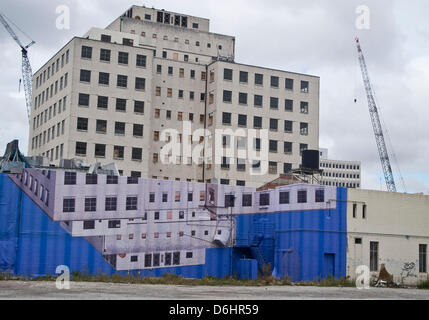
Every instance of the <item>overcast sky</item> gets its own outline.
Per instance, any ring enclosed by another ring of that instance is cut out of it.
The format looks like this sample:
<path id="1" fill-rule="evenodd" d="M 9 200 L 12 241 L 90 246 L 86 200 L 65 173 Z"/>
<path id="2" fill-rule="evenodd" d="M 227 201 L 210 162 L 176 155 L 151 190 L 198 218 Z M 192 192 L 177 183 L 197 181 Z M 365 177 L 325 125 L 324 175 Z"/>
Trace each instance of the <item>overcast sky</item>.
<path id="1" fill-rule="evenodd" d="M 429 193 L 429 110 L 428 106 L 429 94 L 429 0 L 374 0 L 368 1 L 356 0 L 261 0 L 155 0 L 144 2 L 128 0 L 47 0 L 43 1 L 17 0 L 1 0 L 0 10 L 36 42 L 29 52 L 33 72 L 37 70 L 55 53 L 74 36 L 81 36 L 92 27 L 105 27 L 134 4 L 198 16 L 210 19 L 212 32 L 236 36 L 236 62 L 321 76 L 320 107 L 320 147 L 328 148 L 330 159 L 362 161 L 362 180 L 364 189 L 386 189 L 370 119 L 353 37 L 359 36 L 366 58 L 371 79 L 375 88 L 379 108 L 386 123 L 399 167 L 391 160 L 399 191 L 403 191 L 402 184 L 397 174 L 400 170 L 404 179 L 407 191 Z M 21 151 L 27 152 L 28 126 L 23 88 L 18 91 L 21 74 L 21 52 L 4 28 L 0 27 L 0 154 L 10 140 L 19 139 Z M 56 30 L 56 8 L 60 5 L 68 5 L 71 11 L 70 30 Z M 357 13 L 355 8 L 364 4 L 370 8 L 370 29 L 361 30 L 356 28 Z M 17 32 L 24 42 L 30 42 L 24 34 Z"/>

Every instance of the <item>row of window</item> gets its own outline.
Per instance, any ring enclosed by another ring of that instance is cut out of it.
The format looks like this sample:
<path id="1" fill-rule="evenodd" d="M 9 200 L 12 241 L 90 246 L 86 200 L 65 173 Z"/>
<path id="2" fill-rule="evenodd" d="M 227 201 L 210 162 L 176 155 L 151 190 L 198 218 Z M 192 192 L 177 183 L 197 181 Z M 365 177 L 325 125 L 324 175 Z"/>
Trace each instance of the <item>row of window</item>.
<path id="1" fill-rule="evenodd" d="M 107 133 L 108 124 L 108 120 L 95 119 L 96 126 L 95 131 L 96 133 L 105 134 Z M 87 118 L 77 117 L 77 125 L 76 129 L 79 131 L 88 132 L 88 127 L 89 119 Z M 114 131 L 115 135 L 125 136 L 126 131 L 126 122 L 114 122 Z M 133 132 L 133 136 L 139 138 L 143 137 L 144 126 L 141 124 L 132 124 Z"/>
<path id="2" fill-rule="evenodd" d="M 118 211 L 118 198 L 115 196 L 106 196 L 104 200 L 104 205 L 102 208 L 98 208 L 98 210 L 107 212 L 111 212 Z M 84 212 L 97 212 L 97 197 L 86 197 L 83 204 Z M 63 212 L 67 213 L 71 213 L 75 212 L 76 208 L 76 198 L 63 198 Z M 138 196 L 126 196 L 126 204 L 124 209 L 127 211 L 134 211 L 138 210 Z M 185 211 L 179 211 L 176 218 L 172 211 L 167 211 L 165 218 L 167 220 L 185 220 Z M 161 213 L 158 211 L 153 213 L 153 220 L 156 221 L 161 220 Z M 143 222 L 148 220 L 148 214 L 146 211 L 141 218 Z M 167 202 L 168 194 L 163 193 L 162 198 L 163 202 Z M 152 194 L 150 194 L 150 202 L 154 202 L 156 200 L 152 198 Z M 192 217 L 195 218 L 196 217 L 196 213 L 192 211 Z M 181 202 L 177 201 L 177 197 L 175 202 Z"/>
<path id="3" fill-rule="evenodd" d="M 49 80 L 50 77 L 54 76 L 54 74 L 60 70 L 60 60 L 61 62 L 61 68 L 62 68 L 67 64 L 69 63 L 69 57 L 70 55 L 69 50 L 65 50 L 67 51 L 61 55 L 61 59 L 60 57 L 56 59 L 57 60 L 52 63 L 52 65 L 48 66 L 46 70 L 45 70 L 37 77 L 35 82 L 36 84 L 36 90 L 41 85 L 45 83 L 45 81 Z"/>
<path id="4" fill-rule="evenodd" d="M 34 109 L 38 108 L 59 92 L 66 88 L 68 85 L 68 73 L 66 73 L 66 74 L 54 83 L 52 83 L 50 87 L 48 85 L 47 89 L 42 91 L 39 95 L 35 97 L 34 105 Z"/>
<path id="5" fill-rule="evenodd" d="M 159 254 L 161 253 L 147 254 L 144 255 L 144 267 L 147 268 L 156 267 L 160 267 L 162 263 L 164 265 L 162 266 L 180 265 L 181 261 L 180 256 L 180 252 L 167 252 L 163 255 Z M 133 254 L 130 258 L 130 262 L 137 263 L 139 256 Z M 193 259 L 193 252 L 186 252 L 186 259 Z M 155 232 L 155 236 L 157 236 L 156 234 Z"/>
<path id="6" fill-rule="evenodd" d="M 94 144 L 94 156 L 97 158 L 106 158 L 106 144 Z M 76 142 L 75 155 L 83 157 L 87 156 L 87 142 Z M 118 160 L 124 160 L 125 148 L 124 146 L 113 146 L 113 159 Z M 136 161 L 142 161 L 142 154 L 143 148 L 137 148 L 133 147 L 131 150 L 131 160 Z"/>
<path id="7" fill-rule="evenodd" d="M 107 196 L 105 199 L 103 208 L 101 210 L 105 212 L 114 212 L 118 211 L 118 198 L 115 196 Z M 86 197 L 84 200 L 84 212 L 97 212 L 97 197 Z M 76 210 L 76 198 L 63 198 L 63 213 L 74 213 Z M 124 209 L 127 211 L 138 211 L 138 196 L 127 196 Z M 176 219 L 180 220 L 185 220 L 185 211 L 179 211 L 176 218 L 174 216 L 173 211 L 165 212 L 165 220 L 172 220 Z M 279 191 L 279 204 L 290 204 L 291 202 L 289 191 Z M 253 207 L 252 194 L 243 194 L 241 200 L 241 207 Z M 298 190 L 296 197 L 296 202 L 302 204 L 308 202 L 307 190 Z M 269 206 L 271 193 L 260 193 L 258 206 Z M 317 189 L 315 192 L 315 203 L 321 203 L 325 201 L 325 194 L 323 189 Z M 224 203 L 226 207 L 234 207 L 236 198 L 234 195 L 225 195 Z M 161 212 L 153 212 L 153 220 L 157 221 L 161 220 Z M 162 193 L 162 202 L 168 202 L 168 193 Z M 155 202 L 155 194 L 151 193 L 149 196 L 149 201 L 153 203 Z M 148 220 L 148 214 L 146 211 L 141 218 L 144 222 Z M 175 202 L 180 202 L 180 192 L 176 192 Z M 109 228 L 120 228 L 120 223 L 112 225 L 109 225 Z M 188 193 L 188 202 L 192 202 L 193 193 Z M 37 187 L 37 180 L 35 180 L 35 190 L 39 190 Z M 196 217 L 195 212 L 193 212 L 191 217 Z"/>
<path id="8" fill-rule="evenodd" d="M 342 169 L 353 170 L 360 170 L 360 166 L 359 165 L 339 164 L 327 163 L 321 162 L 319 167 L 326 168 Z"/>
<path id="9" fill-rule="evenodd" d="M 291 204 L 290 192 L 288 191 L 279 191 L 279 204 Z M 261 193 L 259 196 L 259 206 L 269 206 L 271 201 L 270 202 L 271 193 Z M 296 197 L 296 203 L 307 203 L 308 199 L 307 195 L 308 191 L 306 190 L 298 190 Z M 250 207 L 253 205 L 252 198 L 252 194 L 242 194 L 241 205 L 243 207 Z M 325 201 L 325 196 L 324 189 L 315 189 L 315 203 L 321 203 Z M 225 195 L 225 207 L 234 207 L 236 198 L 234 195 Z"/>
<path id="10" fill-rule="evenodd" d="M 265 127 L 263 121 L 263 117 L 259 116 L 253 116 L 253 129 L 261 129 Z M 237 121 L 238 126 L 243 127 L 247 127 L 248 123 L 248 116 L 244 114 L 238 114 Z M 232 113 L 226 112 L 222 112 L 222 125 L 232 125 Z M 279 124 L 280 120 L 271 118 L 269 120 L 269 129 L 272 131 L 279 131 Z M 293 133 L 293 121 L 284 120 L 284 133 Z M 309 135 L 309 124 L 301 121 L 300 126 L 300 135 Z"/>
<path id="11" fill-rule="evenodd" d="M 65 120 L 62 120 L 62 121 L 44 131 L 38 135 L 32 138 L 32 150 L 39 148 L 53 140 L 57 137 L 61 137 L 60 136 L 65 134 Z"/>
<path id="12" fill-rule="evenodd" d="M 24 171 L 20 178 L 21 182 L 26 186 L 28 187 L 31 192 L 33 192 L 35 196 L 39 198 L 46 206 L 49 206 L 49 190 L 46 188 L 35 178 L 26 171 Z"/>
<path id="13" fill-rule="evenodd" d="M 168 66 L 168 71 L 167 73 L 169 76 L 173 76 L 174 74 L 174 67 L 170 66 Z M 183 68 L 179 68 L 179 76 L 180 78 L 184 78 L 185 76 L 185 69 Z M 193 69 L 191 69 L 190 72 L 190 79 L 196 79 L 196 71 Z M 162 74 L 162 65 L 160 65 L 158 64 L 156 68 L 156 73 L 158 74 Z M 206 80 L 206 73 L 207 72 L 203 71 L 201 73 L 201 80 L 204 81 Z"/>
<path id="14" fill-rule="evenodd" d="M 167 98 L 172 98 L 173 96 L 173 88 L 167 88 L 166 95 Z M 158 86 L 156 87 L 155 88 L 155 95 L 159 97 L 161 96 L 162 92 L 162 88 Z M 190 101 L 194 101 L 195 99 L 195 92 L 193 91 L 189 91 L 189 99 Z M 184 90 L 179 89 L 178 92 L 178 99 L 184 99 Z M 205 93 L 200 93 L 200 102 L 205 102 Z"/>
<path id="15" fill-rule="evenodd" d="M 98 72 L 98 83 L 99 85 L 108 86 L 110 85 L 110 74 L 105 72 Z M 91 83 L 91 79 L 92 71 L 88 70 L 81 69 L 80 72 L 80 82 L 89 84 Z M 127 76 L 121 75 L 117 75 L 117 86 L 123 88 L 127 88 L 127 83 L 128 81 Z M 145 88 L 145 79 L 143 78 L 138 78 L 137 76 L 135 84 L 135 89 L 138 90 L 144 90 Z"/>
<path id="16" fill-rule="evenodd" d="M 240 92 L 238 94 L 238 105 L 248 105 L 248 94 Z M 285 99 L 284 107 L 285 111 L 289 112 L 293 112 L 294 108 L 294 101 L 290 99 Z M 232 103 L 232 97 L 233 93 L 232 91 L 224 90 L 223 93 L 223 103 Z M 270 97 L 270 109 L 277 110 L 279 109 L 279 97 Z M 254 106 L 263 108 L 263 103 L 264 97 L 261 95 L 254 95 Z M 300 101 L 300 113 L 307 114 L 309 113 L 309 102 Z M 210 103 L 213 103 L 212 98 L 212 94 L 210 97 Z"/>
<path id="17" fill-rule="evenodd" d="M 43 153 L 42 156 L 46 156 L 51 162 L 54 161 L 54 151 L 55 153 L 55 160 L 58 160 L 63 158 L 64 147 L 64 143 L 60 145 L 55 147 Z"/>
<path id="18" fill-rule="evenodd" d="M 47 122 L 56 116 L 58 110 L 58 114 L 62 114 L 61 113 L 66 111 L 67 103 L 67 96 L 65 96 L 56 103 L 55 103 L 51 106 L 40 113 L 37 116 L 33 117 L 33 130 L 37 128 L 43 124 Z M 58 104 L 58 108 L 57 110 L 57 106 Z"/>
<path id="19" fill-rule="evenodd" d="M 246 159 L 237 158 L 235 162 L 236 164 L 236 172 L 246 172 L 247 168 Z M 273 161 L 268 161 L 268 174 L 278 174 L 278 167 L 280 163 Z M 226 157 L 222 157 L 221 164 L 221 170 L 231 170 L 230 159 Z M 252 162 L 251 168 L 255 172 L 261 172 L 261 162 L 257 160 Z M 289 163 L 283 163 L 283 173 L 285 174 L 291 171 L 293 165 Z M 212 165 L 207 165 L 207 169 L 211 169 Z"/>
<path id="20" fill-rule="evenodd" d="M 358 174 L 352 174 L 340 173 L 328 172 L 324 172 L 323 171 L 322 176 L 326 177 L 341 178 L 359 179 L 360 179 L 360 175 Z"/>
<path id="21" fill-rule="evenodd" d="M 117 98 L 110 98 L 106 96 L 97 96 L 97 101 L 96 105 L 97 109 L 104 110 L 108 110 L 110 104 L 112 99 L 114 99 L 115 110 L 119 112 L 127 112 L 127 107 L 129 103 L 127 99 Z M 137 100 L 133 100 L 133 109 L 134 113 L 140 115 L 144 114 L 145 102 Z M 91 95 L 86 94 L 79 93 L 79 105 L 85 107 L 90 107 Z"/>
<path id="22" fill-rule="evenodd" d="M 254 73 L 254 84 L 258 86 L 264 86 L 264 75 L 259 73 Z M 276 76 L 270 76 L 270 88 L 280 88 L 280 77 Z M 249 82 L 249 73 L 245 71 L 239 71 L 239 82 L 245 84 Z M 224 74 L 223 79 L 226 81 L 233 81 L 233 76 L 234 72 L 232 69 L 224 68 Z M 284 78 L 284 88 L 288 90 L 294 90 L 294 79 L 288 78 Z M 305 93 L 309 92 L 309 81 L 301 81 L 300 86 L 300 92 Z"/>
<path id="23" fill-rule="evenodd" d="M 117 55 L 117 63 L 120 65 L 129 65 L 130 59 L 130 54 L 127 52 L 119 51 Z M 99 52 L 99 60 L 103 62 L 111 62 L 112 56 L 112 51 L 109 49 L 105 49 L 101 48 Z M 136 54 L 134 59 L 136 67 L 146 68 L 147 62 L 147 55 Z M 93 53 L 93 48 L 88 46 L 82 46 L 81 51 L 81 58 L 86 59 L 92 59 Z M 128 40 L 133 40 L 129 39 L 125 39 Z M 103 36 L 102 39 L 103 42 Z"/>
<path id="24" fill-rule="evenodd" d="M 117 75 L 116 87 L 121 88 L 127 89 L 128 85 L 128 76 L 124 75 Z M 139 91 L 143 91 L 145 90 L 146 80 L 145 78 L 137 77 L 135 77 L 135 84 L 134 89 Z M 110 74 L 108 73 L 100 72 L 99 75 L 99 84 L 108 86 L 110 82 Z M 90 81 L 90 73 L 85 75 L 83 78 L 81 72 L 81 79 L 85 79 L 80 81 L 84 82 L 89 83 Z M 80 97 L 88 97 L 88 101 L 89 99 L 89 95 L 87 94 L 79 94 L 79 103 L 81 102 Z M 86 70 L 80 70 L 83 71 L 88 71 Z M 88 77 L 89 74 L 89 79 Z"/>
<path id="25" fill-rule="evenodd" d="M 171 25 L 187 28 L 188 26 L 188 17 L 175 14 L 175 15 L 162 11 L 158 11 L 157 13 L 157 17 L 156 22 Z M 199 26 L 198 23 L 193 23 L 191 28 L 198 29 Z M 151 15 L 149 14 L 145 14 L 145 19 L 147 20 L 151 20 Z M 140 20 L 140 17 L 136 16 L 135 19 Z"/>
<path id="26" fill-rule="evenodd" d="M 358 183 L 350 183 L 344 182 L 326 181 L 321 181 L 322 186 L 323 185 L 330 186 L 342 187 L 349 188 L 360 188 L 360 184 Z"/>
<path id="27" fill-rule="evenodd" d="M 77 181 L 77 172 L 65 172 L 64 179 L 64 185 L 76 185 Z M 117 197 L 106 197 L 105 204 L 106 202 L 105 211 L 117 211 Z M 85 198 L 85 211 L 89 212 L 96 211 L 96 206 L 97 200 L 93 197 Z M 193 202 L 195 193 L 199 196 L 199 201 L 205 202 L 205 191 L 189 192 L 185 193 L 187 202 Z M 137 196 L 128 196 L 126 203 L 126 210 L 137 210 Z M 94 174 L 86 174 L 85 180 L 85 184 L 90 185 L 94 185 L 98 184 L 98 175 Z M 270 197 L 271 193 L 260 193 L 260 206 L 270 205 Z M 299 190 L 297 194 L 297 203 L 307 203 L 307 190 Z M 290 191 L 280 191 L 280 200 L 279 204 L 288 204 Z M 252 194 L 243 194 L 242 205 L 244 207 L 252 206 Z M 324 202 L 324 189 L 315 189 L 315 196 L 316 202 Z M 118 184 L 118 176 L 106 176 L 106 184 Z M 169 200 L 169 192 L 161 192 L 160 197 L 160 201 L 163 203 L 167 203 L 173 199 Z M 174 191 L 174 202 L 180 202 L 183 200 L 181 191 Z M 156 203 L 158 193 L 150 192 L 149 195 L 149 203 Z M 225 205 L 228 207 L 234 206 L 230 200 L 233 195 L 225 195 Z M 128 177 L 127 184 L 138 184 L 138 178 Z M 184 211 L 179 211 L 179 219 L 184 219 L 185 215 Z M 73 208 L 76 200 L 73 198 L 63 200 L 71 200 L 66 203 L 73 204 Z M 159 212 L 155 212 L 154 219 L 159 221 Z M 292 166 L 289 164 L 285 164 L 285 169 L 288 169 Z M 355 217 L 356 204 L 353 208 L 353 216 Z M 147 213 L 143 216 L 143 220 L 147 220 Z M 195 217 L 195 212 L 193 212 L 191 216 Z M 364 212 L 366 212 L 366 206 L 364 206 Z M 74 209 L 68 212 L 74 212 Z"/>

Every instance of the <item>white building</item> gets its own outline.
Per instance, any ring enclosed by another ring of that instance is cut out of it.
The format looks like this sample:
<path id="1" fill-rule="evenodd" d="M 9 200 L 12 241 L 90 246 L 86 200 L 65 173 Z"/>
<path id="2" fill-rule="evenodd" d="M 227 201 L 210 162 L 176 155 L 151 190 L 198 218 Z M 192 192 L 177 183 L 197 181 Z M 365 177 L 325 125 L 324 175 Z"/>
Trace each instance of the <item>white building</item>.
<path id="1" fill-rule="evenodd" d="M 328 156 L 328 149 L 319 148 L 320 156 L 320 167 L 323 171 L 321 179 L 321 184 L 330 186 L 334 186 L 352 188 L 361 188 L 361 161 L 330 160 Z"/>
<path id="2" fill-rule="evenodd" d="M 104 29 L 92 29 L 82 37 L 75 37 L 34 74 L 29 151 L 29 155 L 43 155 L 48 157 L 52 164 L 58 165 L 61 159 L 79 158 L 86 162 L 116 163 L 121 173 L 128 176 L 198 182 L 215 182 L 232 185 L 260 186 L 301 163 L 300 151 L 304 149 L 318 149 L 319 131 L 319 77 L 234 63 L 235 37 L 209 32 L 209 20 L 135 5 Z M 209 154 L 216 155 L 214 147 L 215 135 L 217 129 L 231 129 L 230 137 L 222 137 L 224 146 L 239 149 L 267 150 L 268 158 L 259 163 L 250 158 L 248 153 L 230 155 L 218 161 L 207 159 Z M 189 142 L 191 150 L 202 149 L 198 155 L 183 152 L 167 162 L 160 149 L 165 145 L 163 138 L 181 143 Z M 267 129 L 268 139 L 235 142 L 232 135 L 239 129 Z M 266 165 L 267 173 L 251 175 L 248 169 Z M 168 136 L 162 135 L 165 129 L 176 130 Z"/>
<path id="3" fill-rule="evenodd" d="M 414 284 L 428 279 L 428 270 L 427 250 L 429 243 L 429 196 L 421 194 L 405 194 L 380 191 L 356 189 L 348 189 L 347 204 L 347 274 L 352 278 L 356 278 L 356 267 L 363 265 L 368 266 L 372 277 L 377 279 L 383 264 L 388 273 L 393 276 L 393 281 L 397 283 Z"/>

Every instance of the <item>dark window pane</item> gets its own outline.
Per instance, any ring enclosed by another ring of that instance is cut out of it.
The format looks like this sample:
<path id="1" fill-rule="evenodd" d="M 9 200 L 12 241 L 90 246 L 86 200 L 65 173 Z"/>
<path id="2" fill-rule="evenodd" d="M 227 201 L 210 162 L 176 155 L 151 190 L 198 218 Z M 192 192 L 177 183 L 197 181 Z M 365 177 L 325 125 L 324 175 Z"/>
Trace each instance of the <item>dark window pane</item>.
<path id="1" fill-rule="evenodd" d="M 315 201 L 318 202 L 322 202 L 326 201 L 323 199 L 325 198 L 324 195 L 324 190 L 322 189 L 320 190 L 316 190 L 315 193 Z"/>
<path id="2" fill-rule="evenodd" d="M 301 92 L 306 93 L 310 92 L 309 91 L 309 82 L 307 81 L 301 81 Z"/>
<path id="3" fill-rule="evenodd" d="M 225 67 L 224 72 L 224 80 L 233 80 L 233 70 L 231 69 L 226 69 Z"/>
<path id="4" fill-rule="evenodd" d="M 248 72 L 240 71 L 240 82 L 243 83 L 248 83 Z"/>
<path id="5" fill-rule="evenodd" d="M 247 105 L 247 95 L 248 97 L 247 93 L 239 93 L 239 104 L 242 104 Z"/>
<path id="6" fill-rule="evenodd" d="M 64 184 L 67 185 L 75 185 L 76 183 L 76 179 L 77 175 L 76 172 L 65 172 L 64 175 Z"/>
<path id="7" fill-rule="evenodd" d="M 91 59 L 92 57 L 92 47 L 84 46 L 82 46 L 81 57 L 84 58 Z"/>
<path id="8" fill-rule="evenodd" d="M 137 90 L 145 90 L 145 78 L 136 77 L 135 88 Z"/>
<path id="9" fill-rule="evenodd" d="M 116 111 L 126 111 L 126 99 L 118 99 L 120 98 L 116 99 Z"/>
<path id="10" fill-rule="evenodd" d="M 99 84 L 108 85 L 109 85 L 109 81 L 110 75 L 109 73 L 100 72 L 99 75 Z"/>
<path id="11" fill-rule="evenodd" d="M 299 190 L 297 196 L 297 202 L 300 203 L 307 203 L 307 191 L 305 190 Z"/>
<path id="12" fill-rule="evenodd" d="M 128 62 L 129 54 L 126 52 L 119 52 L 118 55 L 118 63 L 121 64 L 126 64 L 127 66 Z"/>
<path id="13" fill-rule="evenodd" d="M 254 105 L 260 107 L 264 106 L 263 105 L 263 96 L 259 95 L 255 95 L 254 98 Z"/>
<path id="14" fill-rule="evenodd" d="M 293 90 L 294 82 L 294 80 L 292 79 L 286 78 L 285 81 L 285 88 L 289 90 Z"/>
<path id="15" fill-rule="evenodd" d="M 63 212 L 66 213 L 71 213 L 75 212 L 75 199 L 64 199 L 63 202 Z"/>
<path id="16" fill-rule="evenodd" d="M 138 53 L 136 60 L 136 66 L 141 67 L 146 67 L 146 63 L 147 59 L 145 55 L 139 55 Z"/>
<path id="17" fill-rule="evenodd" d="M 238 125 L 241 126 L 247 126 L 247 115 L 245 115 L 239 114 L 238 117 Z"/>
<path id="18" fill-rule="evenodd" d="M 119 87 L 126 88 L 127 86 L 127 79 L 128 77 L 124 75 L 118 75 L 117 78 L 117 86 Z"/>
<path id="19" fill-rule="evenodd" d="M 273 109 L 278 109 L 279 101 L 279 99 L 275 97 L 270 97 L 270 108 Z"/>
<path id="20" fill-rule="evenodd" d="M 95 156 L 98 157 L 105 157 L 105 155 L 106 145 L 102 144 L 96 144 L 95 147 Z"/>
<path id="21" fill-rule="evenodd" d="M 232 102 L 232 91 L 230 91 L 224 90 L 223 93 L 223 102 L 227 102 L 228 103 Z"/>
<path id="22" fill-rule="evenodd" d="M 270 205 L 270 194 L 268 193 L 264 193 L 266 194 L 260 194 L 260 206 L 266 206 Z"/>
<path id="23" fill-rule="evenodd" d="M 279 195 L 279 204 L 289 204 L 290 199 L 289 198 L 289 194 L 290 196 L 289 192 L 280 192 Z"/>
<path id="24" fill-rule="evenodd" d="M 100 60 L 103 61 L 110 62 L 111 51 L 107 49 L 100 49 Z"/>
<path id="25" fill-rule="evenodd" d="M 143 114 L 144 112 L 144 102 L 142 101 L 135 101 L 134 111 L 135 113 L 139 113 Z"/>
<path id="26" fill-rule="evenodd" d="M 292 112 L 293 110 L 293 100 L 286 99 L 285 102 L 285 111 L 287 111 Z"/>
<path id="27" fill-rule="evenodd" d="M 242 206 L 244 207 L 248 207 L 252 206 L 252 194 L 243 194 L 242 199 Z"/>
<path id="28" fill-rule="evenodd" d="M 257 129 L 261 129 L 262 127 L 262 117 L 259 117 L 255 116 L 254 119 L 254 128 Z"/>
<path id="29" fill-rule="evenodd" d="M 96 205 L 97 203 L 96 198 L 85 198 L 85 212 L 96 212 L 97 208 Z"/>
<path id="30" fill-rule="evenodd" d="M 89 185 L 96 185 L 98 182 L 98 175 L 96 174 L 86 174 L 86 184 Z"/>
<path id="31" fill-rule="evenodd" d="M 258 85 L 263 85 L 263 75 L 261 74 L 256 73 L 255 76 L 255 84 Z"/>
<path id="32" fill-rule="evenodd" d="M 134 160 L 141 161 L 142 159 L 142 148 L 132 148 L 132 160 Z"/>
<path id="33" fill-rule="evenodd" d="M 86 131 L 88 130 L 88 118 L 82 118 L 78 117 L 77 122 L 77 130 Z"/>
<path id="34" fill-rule="evenodd" d="M 138 124 L 134 124 L 133 127 L 133 136 L 139 137 L 143 137 L 143 125 Z"/>
<path id="35" fill-rule="evenodd" d="M 89 94 L 84 94 L 80 93 L 79 96 L 79 100 L 78 102 L 79 106 L 89 106 Z"/>
<path id="36" fill-rule="evenodd" d="M 223 112 L 222 119 L 222 123 L 225 124 L 231 124 L 231 113 L 229 113 Z"/>
<path id="37" fill-rule="evenodd" d="M 279 86 L 279 77 L 273 76 L 271 76 L 271 87 L 278 88 Z"/>
<path id="38" fill-rule="evenodd" d="M 81 156 L 86 156 L 87 144 L 86 142 L 76 142 L 76 149 L 75 151 L 76 155 Z"/>
<path id="39" fill-rule="evenodd" d="M 89 70 L 80 70 L 80 81 L 83 82 L 90 82 L 91 80 L 91 71 Z"/>

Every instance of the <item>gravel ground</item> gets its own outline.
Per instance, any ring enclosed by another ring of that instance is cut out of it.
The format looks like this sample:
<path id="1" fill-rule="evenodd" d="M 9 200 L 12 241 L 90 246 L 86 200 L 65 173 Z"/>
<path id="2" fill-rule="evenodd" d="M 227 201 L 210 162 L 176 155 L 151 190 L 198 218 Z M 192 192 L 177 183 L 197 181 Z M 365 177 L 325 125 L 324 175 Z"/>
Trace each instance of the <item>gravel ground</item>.
<path id="1" fill-rule="evenodd" d="M 71 282 L 69 290 L 58 290 L 54 282 L 0 281 L 0 299 L 21 299 L 28 300 L 39 299 L 46 300 L 61 299 L 84 300 L 92 299 L 99 300 L 189 300 L 275 300 L 338 299 L 374 299 L 429 300 L 429 290 L 372 288 L 367 290 L 360 290 L 355 288 L 319 287 L 286 286 L 276 287 L 225 287 L 191 286 L 115 284 L 105 283 L 86 283 Z"/>

